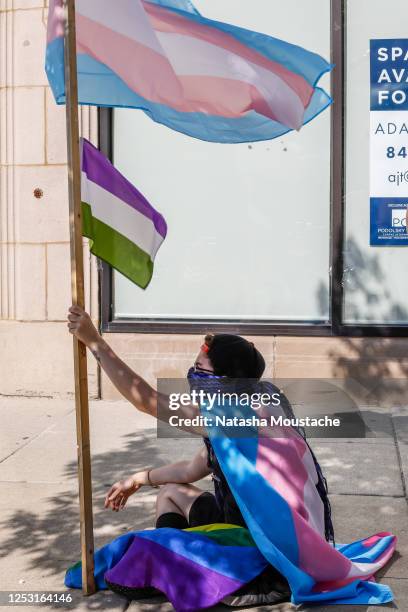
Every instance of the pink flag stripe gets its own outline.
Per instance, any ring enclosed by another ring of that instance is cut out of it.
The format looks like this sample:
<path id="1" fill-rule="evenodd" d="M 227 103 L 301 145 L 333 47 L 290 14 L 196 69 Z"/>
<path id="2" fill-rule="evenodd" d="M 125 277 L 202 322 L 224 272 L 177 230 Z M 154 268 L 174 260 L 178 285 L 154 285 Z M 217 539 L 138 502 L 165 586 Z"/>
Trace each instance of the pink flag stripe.
<path id="1" fill-rule="evenodd" d="M 140 95 L 151 101 L 169 105 L 182 112 L 201 112 L 228 117 L 239 117 L 244 112 L 254 107 L 260 112 L 271 119 L 283 122 L 297 130 L 302 124 L 304 108 L 298 96 L 289 86 L 273 73 L 268 73 L 269 80 L 253 74 L 249 77 L 255 83 L 249 83 L 242 80 L 214 76 L 190 75 L 176 75 L 169 61 L 161 54 L 104 26 L 78 14 L 77 19 L 77 38 L 81 52 L 85 52 L 95 59 L 109 66 L 130 87 Z M 183 53 L 188 54 L 187 42 Z M 180 54 L 174 59 L 181 61 Z"/>
<path id="2" fill-rule="evenodd" d="M 179 103 L 182 98 L 182 88 L 168 60 L 162 55 L 150 48 L 116 32 L 107 27 L 77 13 L 77 42 L 82 50 L 95 59 L 105 64 L 125 81 L 127 85 L 142 96 L 157 102 L 166 103 L 170 100 Z"/>
<path id="3" fill-rule="evenodd" d="M 393 538 L 393 534 L 389 532 L 380 532 L 367 538 L 360 543 L 364 546 L 364 547 L 369 548 L 373 546 L 377 543 L 383 538 L 388 536 L 392 536 Z"/>
<path id="4" fill-rule="evenodd" d="M 282 426 L 282 437 L 259 437 L 256 466 L 257 471 L 262 474 L 280 495 L 289 502 L 304 519 L 308 520 L 309 517 L 307 509 L 304 503 L 304 488 L 308 475 L 303 463 L 299 463 L 299 470 L 289 478 L 287 475 L 289 471 L 288 467 L 293 459 L 294 455 L 298 456 L 303 454 L 296 444 L 295 440 L 289 440 L 283 437 L 285 429 Z"/>
<path id="5" fill-rule="evenodd" d="M 278 436 L 275 430 L 276 437 L 259 437 L 256 468 L 283 498 L 289 503 L 297 537 L 299 556 L 298 563 L 300 568 L 318 581 L 323 577 L 327 580 L 347 577 L 352 566 L 351 561 L 339 552 L 334 550 L 330 544 L 323 538 L 321 533 L 312 528 L 308 509 L 316 509 L 322 505 L 319 495 L 314 485 L 314 493 L 316 500 L 311 506 L 309 498 L 307 508 L 305 502 L 305 486 L 309 477 L 303 458 L 305 453 L 306 445 L 299 435 L 294 433 L 290 428 L 282 428 L 282 437 Z M 293 463 L 297 456 L 302 458 L 301 465 L 297 460 L 298 470 L 289 477 L 290 471 L 289 466 Z M 312 522 L 317 525 L 320 521 L 316 517 Z M 311 546 L 315 552 L 314 556 L 310 555 Z"/>
<path id="6" fill-rule="evenodd" d="M 51 43 L 54 39 L 64 36 L 64 15 L 63 0 L 49 0 L 49 6 L 47 28 L 47 44 Z"/>
<path id="7" fill-rule="evenodd" d="M 296 512 L 291 511 L 298 541 L 299 552 L 298 567 L 311 576 L 318 582 L 323 578 L 327 580 L 343 578 L 347 577 L 352 566 L 352 562 L 333 547 L 314 530 L 309 527 L 311 526 Z M 313 550 L 313 555 L 310 554 L 310 550 Z"/>
<path id="8" fill-rule="evenodd" d="M 232 36 L 214 28 L 194 22 L 194 21 L 154 4 L 144 1 L 143 2 L 144 7 L 149 16 L 153 28 L 157 31 L 182 34 L 204 40 L 210 43 L 233 53 L 276 74 L 284 81 L 295 91 L 302 101 L 303 105 L 307 107 L 313 94 L 313 87 L 301 76 L 287 69 L 282 65 L 269 59 L 238 41 Z"/>

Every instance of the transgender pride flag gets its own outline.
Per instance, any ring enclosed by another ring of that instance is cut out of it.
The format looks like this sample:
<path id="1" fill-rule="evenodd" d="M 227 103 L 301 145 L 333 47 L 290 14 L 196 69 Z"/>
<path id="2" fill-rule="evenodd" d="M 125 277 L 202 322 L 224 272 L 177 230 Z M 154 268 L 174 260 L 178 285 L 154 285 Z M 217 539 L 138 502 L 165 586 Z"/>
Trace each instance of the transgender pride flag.
<path id="1" fill-rule="evenodd" d="M 82 139 L 81 153 L 82 157 L 81 191 L 83 226 L 83 235 L 90 239 L 91 252 L 106 262 L 142 288 L 146 288 L 152 278 L 154 258 L 166 235 L 167 229 L 165 220 L 149 203 L 144 197 L 109 161 L 102 153 L 86 140 Z"/>
<path id="2" fill-rule="evenodd" d="M 272 139 L 292 129 L 297 130 L 331 104 L 331 98 L 316 85 L 323 74 L 333 67 L 317 54 L 275 38 L 202 17 L 188 0 L 76 0 L 79 103 L 101 106 L 138 108 L 148 114 L 153 120 L 185 134 L 207 141 L 231 143 Z M 63 49 L 64 13 L 61 0 L 50 0 L 47 43 L 46 70 L 57 103 L 65 104 L 64 59 Z"/>
<path id="3" fill-rule="evenodd" d="M 228 426 L 218 425 L 207 428 L 216 457 L 253 538 L 264 558 L 286 577 L 290 585 L 293 604 L 335 604 L 343 606 L 350 604 L 380 605 L 392 601 L 393 594 L 389 586 L 375 582 L 375 575 L 391 559 L 396 547 L 396 538 L 392 533 L 383 531 L 348 544 L 338 544 L 334 546 L 325 539 L 323 504 L 316 487 L 318 480 L 316 468 L 307 442 L 294 428 L 283 425 L 265 425 L 261 423 L 252 429 L 247 428 L 248 437 L 243 437 L 242 427 L 238 436 L 230 433 Z M 211 408 L 213 423 L 217 415 L 232 419 L 236 417 L 263 417 L 268 424 L 271 416 L 283 416 L 282 407 L 265 406 L 256 411 L 243 404 L 228 405 L 224 402 Z M 269 383 L 263 382 L 259 390 L 262 394 L 268 389 Z M 206 408 L 202 406 L 202 414 L 206 413 Z M 207 383 L 206 393 L 211 386 Z"/>

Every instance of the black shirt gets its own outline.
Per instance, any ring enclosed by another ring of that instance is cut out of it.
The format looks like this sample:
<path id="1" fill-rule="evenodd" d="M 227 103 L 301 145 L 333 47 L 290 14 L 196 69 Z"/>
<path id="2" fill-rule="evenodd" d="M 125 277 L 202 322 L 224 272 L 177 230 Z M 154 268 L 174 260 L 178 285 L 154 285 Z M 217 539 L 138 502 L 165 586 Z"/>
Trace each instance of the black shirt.
<path id="1" fill-rule="evenodd" d="M 210 441 L 208 438 L 203 438 L 207 449 L 208 457 L 207 463 L 209 468 L 211 468 L 214 486 L 215 496 L 218 506 L 224 517 L 225 523 L 241 526 L 246 528 L 247 526 L 228 484 L 226 479 L 222 471 Z"/>

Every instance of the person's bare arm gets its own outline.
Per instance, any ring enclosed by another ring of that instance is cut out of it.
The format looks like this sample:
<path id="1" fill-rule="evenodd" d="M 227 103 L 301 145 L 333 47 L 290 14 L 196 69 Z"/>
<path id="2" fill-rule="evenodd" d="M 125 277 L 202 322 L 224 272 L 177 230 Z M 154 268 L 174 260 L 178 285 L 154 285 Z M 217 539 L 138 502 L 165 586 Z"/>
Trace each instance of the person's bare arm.
<path id="1" fill-rule="evenodd" d="M 78 306 L 73 306 L 69 309 L 68 320 L 68 330 L 87 346 L 118 391 L 140 411 L 167 422 L 169 417 L 174 414 L 169 408 L 168 396 L 161 394 L 150 385 L 119 358 L 98 332 L 88 314 Z M 193 418 L 199 414 L 198 406 L 190 404 L 186 406 L 180 406 L 179 413 L 185 418 Z M 182 427 L 187 430 L 205 436 L 205 431 L 198 427 Z"/>
<path id="2" fill-rule="evenodd" d="M 93 355 L 116 388 L 121 394 L 139 410 L 157 418 L 158 406 L 158 392 L 153 388 L 140 376 L 124 363 L 101 336 L 92 341 L 88 346 Z"/>
<path id="3" fill-rule="evenodd" d="M 207 461 L 207 451 L 204 446 L 190 461 L 182 461 L 167 465 L 151 469 L 149 473 L 150 484 L 148 480 L 148 471 L 140 472 L 134 475 L 136 481 L 143 480 L 143 484 L 148 484 L 159 485 L 169 483 L 193 483 L 203 478 L 212 472 L 208 466 Z"/>
<path id="4" fill-rule="evenodd" d="M 207 460 L 207 451 L 204 446 L 190 461 L 182 461 L 148 470 L 140 471 L 125 479 L 117 482 L 110 488 L 105 498 L 105 508 L 110 508 L 116 512 L 124 508 L 129 497 L 136 492 L 143 486 L 148 485 L 160 485 L 170 483 L 186 484 L 196 482 L 211 473 L 211 468 L 208 467 Z"/>

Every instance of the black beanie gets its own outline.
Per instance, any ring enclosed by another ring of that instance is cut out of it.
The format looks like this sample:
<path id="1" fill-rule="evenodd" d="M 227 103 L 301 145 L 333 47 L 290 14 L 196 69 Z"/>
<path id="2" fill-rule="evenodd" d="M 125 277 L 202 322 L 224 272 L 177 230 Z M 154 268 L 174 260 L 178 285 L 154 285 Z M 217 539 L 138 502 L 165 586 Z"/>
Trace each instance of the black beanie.
<path id="1" fill-rule="evenodd" d="M 265 362 L 261 353 L 255 348 L 253 344 L 240 336 L 227 334 L 206 335 L 206 343 L 209 347 L 207 354 L 214 368 L 214 373 L 218 376 L 226 376 L 232 378 L 247 378 L 260 379 L 265 369 Z"/>

